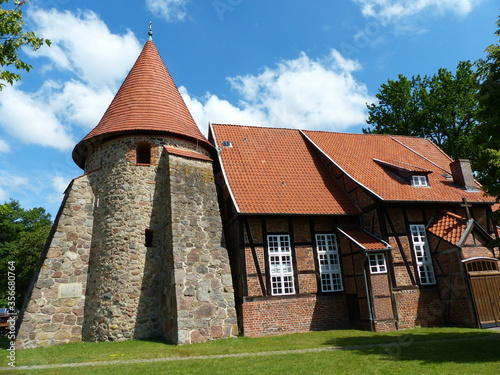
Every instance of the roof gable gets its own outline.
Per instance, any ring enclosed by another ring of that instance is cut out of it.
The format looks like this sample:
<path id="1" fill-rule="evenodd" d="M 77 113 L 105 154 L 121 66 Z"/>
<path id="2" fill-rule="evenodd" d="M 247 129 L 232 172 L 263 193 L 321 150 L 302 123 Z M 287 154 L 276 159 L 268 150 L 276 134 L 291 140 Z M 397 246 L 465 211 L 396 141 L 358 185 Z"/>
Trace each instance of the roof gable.
<path id="1" fill-rule="evenodd" d="M 340 169 L 356 183 L 364 188 L 380 199 L 384 200 L 401 201 L 460 202 L 464 197 L 469 202 L 492 202 L 492 198 L 487 196 L 479 189 L 475 191 L 466 191 L 454 185 L 452 179 L 449 165 L 452 160 L 428 139 L 414 137 L 364 134 L 335 133 L 319 131 L 303 131 L 312 143 Z M 411 174 L 426 175 L 429 182 L 429 188 L 416 187 L 392 174 L 391 170 L 404 170 Z"/>
<path id="2" fill-rule="evenodd" d="M 392 247 L 388 243 L 378 238 L 372 234 L 358 227 L 352 227 L 350 228 L 344 227 L 338 228 L 339 232 L 348 238 L 352 242 L 359 246 L 362 249 L 368 251 L 373 251 L 388 250 Z"/>
<path id="3" fill-rule="evenodd" d="M 428 227 L 429 232 L 460 248 L 464 245 L 467 239 L 472 233 L 474 231 L 487 242 L 492 240 L 491 236 L 473 219 L 467 220 L 460 216 L 450 212 L 446 212 L 435 218 Z"/>
<path id="4" fill-rule="evenodd" d="M 441 215 L 433 220 L 428 228 L 428 231 L 433 234 L 456 246 L 458 245 L 462 238 L 467 228 L 467 220 L 460 216 L 450 212 L 446 212 Z"/>
<path id="5" fill-rule="evenodd" d="M 243 213 L 296 214 L 356 214 L 360 212 L 337 185 L 315 152 L 298 130 L 290 129 L 211 124 L 210 135 L 219 151 L 219 159 L 238 212 Z"/>

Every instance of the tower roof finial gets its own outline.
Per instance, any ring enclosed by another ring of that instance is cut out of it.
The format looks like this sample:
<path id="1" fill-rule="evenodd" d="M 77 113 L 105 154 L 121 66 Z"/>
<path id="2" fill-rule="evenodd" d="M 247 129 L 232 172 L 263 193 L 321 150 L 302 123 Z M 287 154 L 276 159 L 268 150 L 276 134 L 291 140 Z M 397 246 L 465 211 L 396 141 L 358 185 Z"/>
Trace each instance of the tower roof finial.
<path id="1" fill-rule="evenodd" d="M 149 40 L 152 40 L 153 33 L 152 28 L 152 21 L 150 21 L 149 26 L 149 30 L 148 34 L 149 36 Z"/>

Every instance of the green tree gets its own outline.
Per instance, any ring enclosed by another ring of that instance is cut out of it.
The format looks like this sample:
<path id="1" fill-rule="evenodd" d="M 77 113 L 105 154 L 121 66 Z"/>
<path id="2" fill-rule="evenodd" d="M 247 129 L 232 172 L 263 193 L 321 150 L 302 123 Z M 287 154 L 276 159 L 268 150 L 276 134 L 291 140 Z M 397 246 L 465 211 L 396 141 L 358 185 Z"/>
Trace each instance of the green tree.
<path id="1" fill-rule="evenodd" d="M 0 0 L 0 91 L 5 86 L 4 81 L 12 84 L 16 81 L 21 79 L 20 71 L 24 71 L 29 72 L 33 66 L 21 60 L 18 51 L 23 46 L 31 47 L 35 51 L 45 44 L 50 46 L 50 40 L 38 37 L 33 31 L 26 31 L 23 16 L 22 7 L 27 1 L 13 0 L 14 7 L 8 7 L 9 0 Z M 3 70 L 6 67 L 11 70 Z M 13 67 L 16 71 L 11 71 Z"/>
<path id="2" fill-rule="evenodd" d="M 500 44 L 495 44 L 490 46 L 486 49 L 487 57 L 479 62 L 480 84 L 480 88 L 478 96 L 480 107 L 479 117 L 480 122 L 476 136 L 476 142 L 483 145 L 478 161 L 475 166 L 478 173 L 478 178 L 481 182 L 488 193 L 500 199 Z M 500 38 L 500 16 L 497 21 L 498 29 L 495 34 Z"/>
<path id="3" fill-rule="evenodd" d="M 7 288 L 8 262 L 15 261 L 15 275 L 16 307 L 20 309 L 39 260 L 52 225 L 51 216 L 43 208 L 23 209 L 17 201 L 12 200 L 9 202 L 0 206 L 0 273 L 1 279 L 5 281 L 0 285 L 0 307 L 7 306 L 8 289 Z"/>
<path id="4" fill-rule="evenodd" d="M 442 68 L 432 77 L 419 75 L 410 79 L 400 74 L 397 80 L 391 80 L 382 85 L 377 96 L 378 102 L 367 105 L 369 113 L 367 123 L 373 126 L 362 130 L 366 133 L 407 135 L 425 137 L 431 140 L 439 146 L 449 155 L 453 158 L 468 158 L 474 160 L 477 154 L 477 149 L 473 136 L 476 128 L 478 107 L 477 96 L 477 74 L 472 63 L 468 61 L 463 61 L 458 64 L 455 74 L 446 69 Z"/>

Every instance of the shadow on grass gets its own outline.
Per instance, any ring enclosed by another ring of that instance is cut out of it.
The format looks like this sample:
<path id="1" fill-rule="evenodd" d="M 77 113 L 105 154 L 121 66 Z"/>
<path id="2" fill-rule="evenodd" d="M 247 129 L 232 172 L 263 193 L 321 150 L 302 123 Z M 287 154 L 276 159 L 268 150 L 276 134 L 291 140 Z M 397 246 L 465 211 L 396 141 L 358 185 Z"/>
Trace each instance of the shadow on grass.
<path id="1" fill-rule="evenodd" d="M 425 363 L 443 363 L 447 362 L 462 363 L 473 363 L 500 362 L 499 348 L 500 344 L 500 334 L 485 330 L 469 332 L 426 332 L 425 329 L 412 331 L 403 334 L 395 335 L 390 333 L 386 334 L 377 334 L 371 337 L 354 337 L 338 338 L 325 342 L 325 345 L 331 346 L 352 348 L 353 352 L 363 355 L 382 355 L 382 360 L 395 361 L 417 361 Z"/>
<path id="2" fill-rule="evenodd" d="M 1 335 L 3 336 L 0 336 L 0 350 L 4 350 L 8 349 L 10 344 L 10 340 L 5 336 Z"/>

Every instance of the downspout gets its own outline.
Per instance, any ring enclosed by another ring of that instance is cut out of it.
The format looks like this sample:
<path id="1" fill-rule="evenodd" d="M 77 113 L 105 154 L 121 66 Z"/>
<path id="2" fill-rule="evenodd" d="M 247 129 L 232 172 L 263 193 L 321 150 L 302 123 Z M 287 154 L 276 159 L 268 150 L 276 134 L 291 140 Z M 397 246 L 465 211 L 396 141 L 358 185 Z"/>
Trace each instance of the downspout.
<path id="1" fill-rule="evenodd" d="M 373 311 L 371 299 L 370 288 L 369 290 L 367 271 L 367 267 L 366 267 L 368 259 L 368 253 L 364 250 L 363 269 L 364 281 L 365 287 L 365 291 L 367 298 L 368 309 L 369 315 L 370 326 L 370 330 L 373 331 L 375 330 L 374 323 Z"/>

